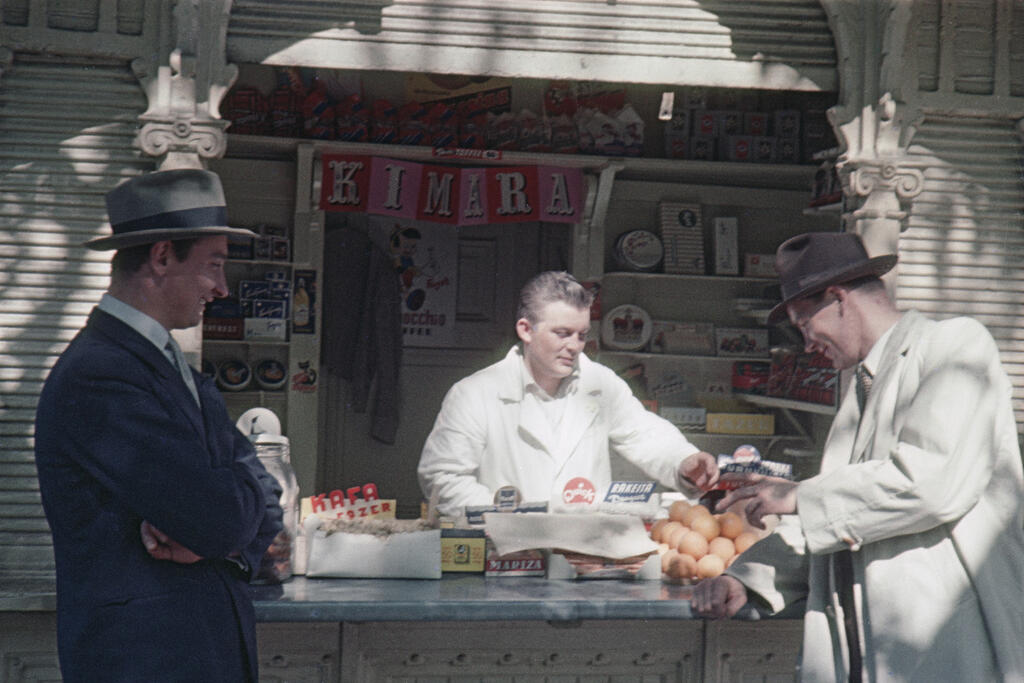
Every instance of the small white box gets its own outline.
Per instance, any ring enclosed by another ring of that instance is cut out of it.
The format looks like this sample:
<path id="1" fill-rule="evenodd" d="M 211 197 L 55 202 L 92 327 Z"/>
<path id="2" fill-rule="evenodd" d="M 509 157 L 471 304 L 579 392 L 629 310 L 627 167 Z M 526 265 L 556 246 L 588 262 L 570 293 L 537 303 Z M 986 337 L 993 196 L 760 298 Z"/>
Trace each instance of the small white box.
<path id="1" fill-rule="evenodd" d="M 744 275 L 748 277 L 776 277 L 777 275 L 775 268 L 775 258 L 774 254 L 766 254 L 746 253 L 745 258 Z"/>
<path id="2" fill-rule="evenodd" d="M 734 217 L 719 217 L 714 219 L 715 273 L 721 275 L 739 275 L 738 250 L 738 220 Z"/>

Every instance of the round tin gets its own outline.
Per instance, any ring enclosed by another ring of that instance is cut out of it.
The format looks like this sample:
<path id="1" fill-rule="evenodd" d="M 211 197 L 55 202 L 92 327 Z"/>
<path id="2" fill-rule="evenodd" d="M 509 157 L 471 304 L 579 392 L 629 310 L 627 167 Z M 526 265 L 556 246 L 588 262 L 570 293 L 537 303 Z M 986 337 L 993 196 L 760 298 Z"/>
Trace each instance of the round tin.
<path id="1" fill-rule="evenodd" d="M 235 359 L 225 361 L 218 366 L 216 381 L 219 387 L 227 391 L 241 391 L 249 386 L 252 376 L 251 368 L 244 362 L 240 360 Z"/>
<path id="2" fill-rule="evenodd" d="M 634 230 L 622 234 L 618 237 L 615 247 L 615 254 L 620 266 L 630 271 L 647 272 L 654 271 L 661 262 L 664 255 L 664 249 L 661 239 L 652 232 L 645 230 Z"/>
<path id="3" fill-rule="evenodd" d="M 286 384 L 287 378 L 287 372 L 285 366 L 279 361 L 275 359 L 265 359 L 258 362 L 255 367 L 255 374 L 256 380 L 260 387 L 266 390 L 279 390 Z"/>

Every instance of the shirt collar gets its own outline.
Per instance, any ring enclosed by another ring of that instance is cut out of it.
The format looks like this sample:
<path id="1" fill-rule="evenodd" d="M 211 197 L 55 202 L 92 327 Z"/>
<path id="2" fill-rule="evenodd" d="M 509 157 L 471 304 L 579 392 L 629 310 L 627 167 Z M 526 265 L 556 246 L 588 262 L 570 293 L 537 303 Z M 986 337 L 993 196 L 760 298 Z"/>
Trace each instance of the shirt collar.
<path id="1" fill-rule="evenodd" d="M 170 338 L 169 332 L 158 322 L 148 315 L 116 298 L 108 293 L 104 293 L 97 307 L 101 310 L 123 322 L 155 345 L 162 353 L 166 353 L 165 348 Z"/>
<path id="2" fill-rule="evenodd" d="M 895 327 L 895 324 L 885 331 L 874 344 L 867 355 L 861 362 L 861 364 L 873 378 L 878 370 L 885 347 Z"/>

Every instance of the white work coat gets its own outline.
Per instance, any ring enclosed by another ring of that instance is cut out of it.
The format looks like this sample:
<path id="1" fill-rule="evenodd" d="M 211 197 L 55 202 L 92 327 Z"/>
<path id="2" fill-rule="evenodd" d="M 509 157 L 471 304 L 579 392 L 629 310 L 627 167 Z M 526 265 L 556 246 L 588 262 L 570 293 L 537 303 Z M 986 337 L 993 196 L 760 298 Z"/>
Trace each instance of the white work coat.
<path id="1" fill-rule="evenodd" d="M 797 514 L 741 556 L 728 571 L 777 611 L 806 596 L 805 633 L 800 676 L 807 681 L 847 681 L 847 646 L 831 553 L 852 549 L 855 597 L 862 647 L 864 681 L 1023 681 L 1024 673 L 1024 480 L 1009 381 L 999 361 L 999 352 L 987 329 L 968 317 L 936 322 L 910 311 L 897 324 L 884 350 L 862 420 L 853 386 L 847 391 L 827 438 L 820 474 L 799 484 Z"/>
<path id="2" fill-rule="evenodd" d="M 516 486 L 524 501 L 559 503 L 566 483 L 579 476 L 588 479 L 600 496 L 611 482 L 610 447 L 666 487 L 677 488 L 677 467 L 685 457 L 698 451 L 675 426 L 646 409 L 633 395 L 626 383 L 611 370 L 580 354 L 576 384 L 558 401 L 565 401 L 563 417 L 556 432 L 537 401 L 526 400 L 524 377 L 530 381 L 519 344 L 500 361 L 456 383 L 447 394 L 433 428 L 424 445 L 418 469 L 421 487 L 428 500 L 435 500 L 442 514 L 457 515 L 465 505 L 492 505 L 495 491 L 502 486 Z"/>

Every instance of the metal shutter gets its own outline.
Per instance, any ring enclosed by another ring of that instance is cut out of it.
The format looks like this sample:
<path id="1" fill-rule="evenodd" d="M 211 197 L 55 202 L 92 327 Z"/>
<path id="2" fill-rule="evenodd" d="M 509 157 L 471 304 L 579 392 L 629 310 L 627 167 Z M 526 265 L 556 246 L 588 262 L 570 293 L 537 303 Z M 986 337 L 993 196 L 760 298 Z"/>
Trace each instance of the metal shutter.
<path id="1" fill-rule="evenodd" d="M 235 0 L 231 9 L 227 43 L 228 61 L 317 67 L 605 81 L 655 84 L 796 90 L 834 90 L 838 87 L 835 44 L 820 0 L 370 0 L 340 3 L 335 0 Z"/>
<path id="2" fill-rule="evenodd" d="M 0 299 L 0 566 L 0 576 L 48 576 L 54 571 L 50 534 L 41 508 L 33 454 L 33 425 L 38 396 L 50 368 L 108 285 L 110 253 L 91 252 L 79 246 L 82 241 L 107 232 L 104 193 L 126 178 L 152 168 L 132 146 L 138 117 L 146 108 L 146 99 L 127 61 L 78 58 L 52 58 L 16 53 L 0 79 Z"/>
<path id="3" fill-rule="evenodd" d="M 1020 432 L 1024 426 L 1024 238 L 1024 181 L 1020 165 L 1024 150 L 1014 120 L 931 116 L 924 119 L 910 146 L 911 164 L 925 168 L 924 191 L 914 200 L 907 228 L 900 237 L 897 294 L 902 309 L 915 308 L 937 319 L 968 314 L 986 325 L 1000 346 L 1001 358 L 1015 386 L 1014 405 Z"/>

